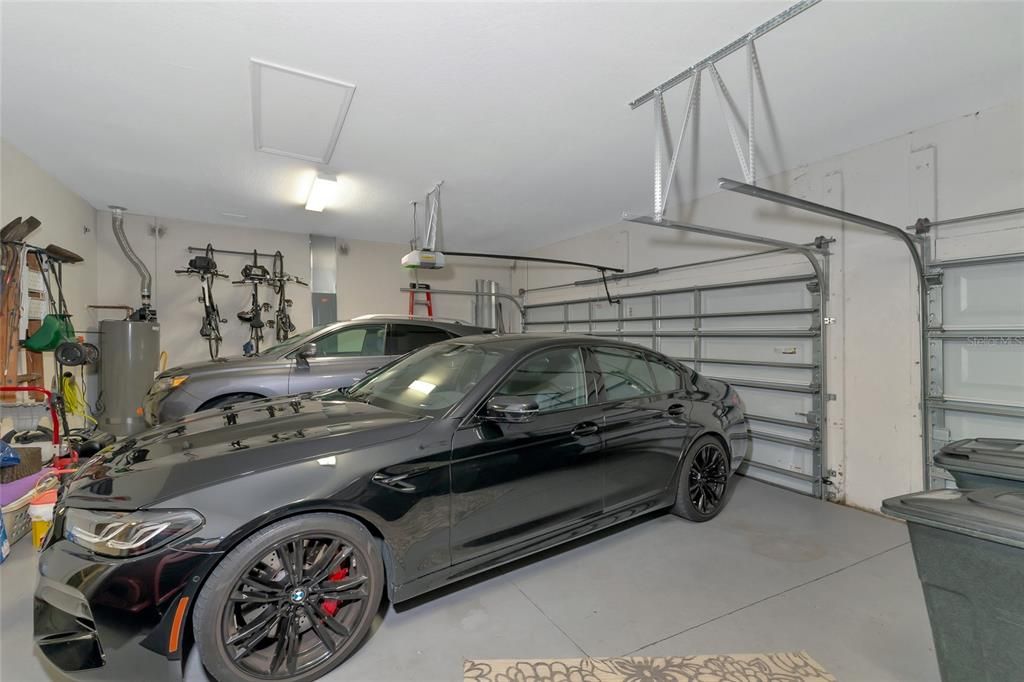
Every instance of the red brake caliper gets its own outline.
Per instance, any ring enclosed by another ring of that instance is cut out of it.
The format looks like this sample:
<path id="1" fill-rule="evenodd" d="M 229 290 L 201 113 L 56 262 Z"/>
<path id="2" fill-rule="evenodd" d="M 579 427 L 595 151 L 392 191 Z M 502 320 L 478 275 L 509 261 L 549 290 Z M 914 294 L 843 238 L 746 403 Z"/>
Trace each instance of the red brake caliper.
<path id="1" fill-rule="evenodd" d="M 325 599 L 322 603 L 322 607 L 325 613 L 332 617 L 336 614 L 338 610 L 344 603 L 337 599 Z M 349 574 L 349 568 L 340 568 L 336 571 L 328 576 L 327 582 L 339 582 L 344 580 Z"/>

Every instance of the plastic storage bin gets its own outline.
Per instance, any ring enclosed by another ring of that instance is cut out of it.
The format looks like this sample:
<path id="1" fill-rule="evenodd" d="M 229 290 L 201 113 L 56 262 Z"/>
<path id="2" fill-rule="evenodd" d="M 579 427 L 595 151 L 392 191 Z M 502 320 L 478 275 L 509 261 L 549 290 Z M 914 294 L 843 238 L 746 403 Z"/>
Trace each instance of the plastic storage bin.
<path id="1" fill-rule="evenodd" d="M 28 533 L 31 526 L 31 521 L 29 515 L 29 505 L 33 493 L 30 491 L 18 499 L 0 507 L 9 545 L 12 545 Z"/>
<path id="2" fill-rule="evenodd" d="M 907 520 L 918 572 L 923 588 L 942 679 L 946 682 L 1001 682 L 1020 679 L 1024 671 L 1024 491 L 1010 488 L 987 488 L 971 491 L 950 489 L 906 495 L 885 500 L 882 506 L 884 513 Z"/>
<path id="3" fill-rule="evenodd" d="M 935 464 L 949 471 L 954 478 L 958 487 L 964 489 L 969 489 L 998 486 L 1024 489 L 1024 441 L 1012 439 L 992 438 L 976 438 L 956 441 L 945 446 L 934 458 Z"/>

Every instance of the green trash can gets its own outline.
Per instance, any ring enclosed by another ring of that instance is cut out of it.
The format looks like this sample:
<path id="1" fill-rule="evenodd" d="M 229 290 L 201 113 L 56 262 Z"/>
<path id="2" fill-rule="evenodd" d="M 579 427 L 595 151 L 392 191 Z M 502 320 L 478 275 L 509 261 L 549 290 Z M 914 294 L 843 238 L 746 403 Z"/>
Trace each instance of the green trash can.
<path id="1" fill-rule="evenodd" d="M 934 457 L 935 464 L 949 471 L 954 478 L 958 487 L 962 489 L 971 489 L 998 486 L 1024 489 L 1024 441 L 1014 439 L 994 438 L 976 438 L 956 441 L 945 446 Z"/>
<path id="2" fill-rule="evenodd" d="M 922 584 L 942 679 L 946 682 L 1001 682 L 1024 679 L 1024 491 L 1011 488 L 985 488 L 972 491 L 952 489 L 910 494 L 885 500 L 881 508 L 886 514 L 907 520 L 919 577 Z"/>

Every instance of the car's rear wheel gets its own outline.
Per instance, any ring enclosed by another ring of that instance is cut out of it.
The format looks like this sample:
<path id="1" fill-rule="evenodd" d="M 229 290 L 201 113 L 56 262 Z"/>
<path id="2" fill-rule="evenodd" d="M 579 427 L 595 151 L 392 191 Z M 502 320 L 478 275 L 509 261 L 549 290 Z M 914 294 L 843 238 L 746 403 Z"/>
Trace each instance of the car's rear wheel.
<path id="1" fill-rule="evenodd" d="M 365 527 L 353 519 L 333 514 L 316 513 L 289 518 L 256 532 L 231 551 L 212 573 L 198 596 L 194 617 L 195 637 L 203 665 L 216 680 L 273 680 L 305 682 L 319 678 L 348 658 L 366 637 L 383 595 L 384 571 L 378 544 Z"/>
<path id="2" fill-rule="evenodd" d="M 725 505 L 729 481 L 729 459 L 725 448 L 715 437 L 704 436 L 693 444 L 685 457 L 680 473 L 675 504 L 672 512 L 694 522 L 703 522 L 714 518 Z"/>

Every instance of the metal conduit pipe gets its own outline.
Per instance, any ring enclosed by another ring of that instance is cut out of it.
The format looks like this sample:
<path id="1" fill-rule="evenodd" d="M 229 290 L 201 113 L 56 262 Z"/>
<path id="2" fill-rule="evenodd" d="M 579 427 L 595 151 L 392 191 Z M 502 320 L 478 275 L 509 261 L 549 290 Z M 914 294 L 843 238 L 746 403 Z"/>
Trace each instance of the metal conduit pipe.
<path id="1" fill-rule="evenodd" d="M 927 334 L 928 288 L 925 269 L 921 255 L 912 237 L 898 227 L 841 210 L 781 193 L 726 178 L 719 178 L 720 188 L 825 216 L 877 230 L 899 238 L 910 252 L 919 283 L 920 331 L 920 401 L 923 472 L 923 489 L 927 490 L 930 486 L 928 435 L 930 420 L 927 403 L 930 360 Z"/>
<path id="2" fill-rule="evenodd" d="M 112 213 L 112 229 L 118 244 L 125 256 L 136 269 L 141 279 L 140 291 L 143 307 L 148 307 L 151 297 L 152 276 L 145 264 L 132 248 L 124 232 L 124 217 L 125 207 L 109 206 Z"/>

